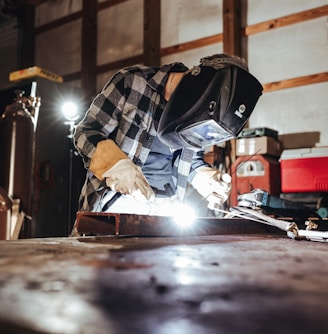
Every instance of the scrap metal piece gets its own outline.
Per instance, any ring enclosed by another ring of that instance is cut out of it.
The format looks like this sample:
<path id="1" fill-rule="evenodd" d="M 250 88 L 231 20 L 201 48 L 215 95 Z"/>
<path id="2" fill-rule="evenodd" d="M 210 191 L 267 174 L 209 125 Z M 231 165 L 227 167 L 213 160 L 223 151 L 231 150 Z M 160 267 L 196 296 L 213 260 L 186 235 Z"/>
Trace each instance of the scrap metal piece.
<path id="1" fill-rule="evenodd" d="M 298 228 L 296 223 L 277 219 L 264 214 L 261 210 L 257 209 L 257 210 L 244 207 L 237 208 L 243 213 L 245 213 L 256 218 L 256 221 L 276 227 L 286 232 L 289 237 L 293 238 L 293 239 L 298 237 Z"/>
<path id="2" fill-rule="evenodd" d="M 255 216 L 255 221 L 277 227 L 281 230 L 286 231 L 288 237 L 297 240 L 306 240 L 320 242 L 328 242 L 328 231 L 321 231 L 311 230 L 311 224 L 307 224 L 309 229 L 299 229 L 296 223 L 292 222 L 284 221 L 280 219 L 273 218 L 263 213 L 258 209 L 252 209 L 244 207 L 239 207 L 234 209 L 250 216 L 250 217 Z M 235 212 L 232 212 L 232 215 L 236 215 L 240 216 L 241 215 Z"/>
<path id="3" fill-rule="evenodd" d="M 321 242 L 328 242 L 328 231 L 322 231 L 304 230 L 299 230 L 298 233 L 299 237 L 305 239 L 312 241 Z"/>

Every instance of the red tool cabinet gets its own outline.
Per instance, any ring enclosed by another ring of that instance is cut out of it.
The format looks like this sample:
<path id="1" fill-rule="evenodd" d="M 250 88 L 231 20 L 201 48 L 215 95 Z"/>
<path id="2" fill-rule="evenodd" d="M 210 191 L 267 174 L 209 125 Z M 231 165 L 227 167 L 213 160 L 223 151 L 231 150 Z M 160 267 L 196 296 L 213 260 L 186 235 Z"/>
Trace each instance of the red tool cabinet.
<path id="1" fill-rule="evenodd" d="M 280 172 L 280 164 L 278 159 L 270 156 L 262 155 L 256 155 L 252 156 L 239 156 L 232 165 L 231 171 L 232 183 L 232 189 L 230 197 L 230 206 L 237 206 L 237 197 L 241 194 L 251 192 L 252 190 L 257 188 L 265 190 L 272 195 L 279 196 L 281 191 Z"/>

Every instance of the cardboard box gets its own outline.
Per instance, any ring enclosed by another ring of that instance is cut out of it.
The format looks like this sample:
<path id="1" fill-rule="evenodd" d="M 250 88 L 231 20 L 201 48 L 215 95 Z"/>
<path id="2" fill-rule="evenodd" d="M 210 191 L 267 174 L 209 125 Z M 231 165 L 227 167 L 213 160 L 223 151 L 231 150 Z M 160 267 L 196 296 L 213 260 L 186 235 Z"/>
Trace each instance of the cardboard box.
<path id="1" fill-rule="evenodd" d="M 328 192 L 328 147 L 319 147 L 317 148 L 308 148 L 285 150 L 282 153 L 280 161 L 281 169 L 281 187 L 283 193 L 317 192 Z"/>
<path id="2" fill-rule="evenodd" d="M 262 137 L 240 138 L 236 140 L 236 156 L 257 155 L 269 155 L 275 157 L 280 157 L 281 149 L 279 141 L 278 141 L 271 137 L 266 136 L 262 136 Z"/>
<path id="3" fill-rule="evenodd" d="M 291 133 L 287 134 L 279 134 L 278 139 L 281 145 L 282 150 L 290 149 L 305 148 L 309 148 L 317 146 L 315 145 L 320 142 L 320 132 L 316 131 L 312 132 Z"/>
<path id="4" fill-rule="evenodd" d="M 60 76 L 47 70 L 41 68 L 36 66 L 35 66 L 16 71 L 10 73 L 9 78 L 9 80 L 14 82 L 26 79 L 37 77 L 42 77 L 47 79 L 53 81 L 61 83 L 63 82 L 63 78 Z"/>

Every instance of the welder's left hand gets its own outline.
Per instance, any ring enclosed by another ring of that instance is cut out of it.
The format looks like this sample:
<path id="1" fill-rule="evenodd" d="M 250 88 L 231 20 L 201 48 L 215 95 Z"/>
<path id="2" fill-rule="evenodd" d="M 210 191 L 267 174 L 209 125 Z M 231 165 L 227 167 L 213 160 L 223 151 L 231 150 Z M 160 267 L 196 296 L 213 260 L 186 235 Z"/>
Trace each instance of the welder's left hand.
<path id="1" fill-rule="evenodd" d="M 226 202 L 228 198 L 231 191 L 231 176 L 228 174 L 219 172 L 217 169 L 205 166 L 207 167 L 202 167 L 197 170 L 195 175 L 191 183 L 194 188 L 209 202 L 208 207 L 212 210 L 215 206 L 219 206 Z"/>
<path id="2" fill-rule="evenodd" d="M 107 186 L 116 192 L 127 195 L 127 194 L 131 195 L 136 199 L 140 201 L 148 200 L 152 201 L 155 197 L 154 193 L 147 180 L 143 174 L 141 168 L 133 163 L 125 152 L 123 152 L 119 146 L 112 140 L 108 139 L 98 142 L 98 143 L 91 159 L 89 170 L 101 181 L 105 180 Z"/>

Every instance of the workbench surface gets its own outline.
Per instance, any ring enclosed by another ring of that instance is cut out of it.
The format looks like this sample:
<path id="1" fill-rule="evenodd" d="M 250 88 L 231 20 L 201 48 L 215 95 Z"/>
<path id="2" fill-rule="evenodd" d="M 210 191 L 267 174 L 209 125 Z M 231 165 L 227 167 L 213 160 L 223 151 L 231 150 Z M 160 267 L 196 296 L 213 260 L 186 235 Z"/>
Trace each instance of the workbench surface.
<path id="1" fill-rule="evenodd" d="M 133 238 L 97 237 L 29 239 L 13 241 L 0 241 L 0 333 L 86 333 L 90 334 L 131 333 L 153 334 L 229 333 L 326 333 L 328 324 L 328 260 L 326 243 L 293 240 L 283 236 L 267 235 L 221 235 L 196 237 L 155 237 Z"/>

